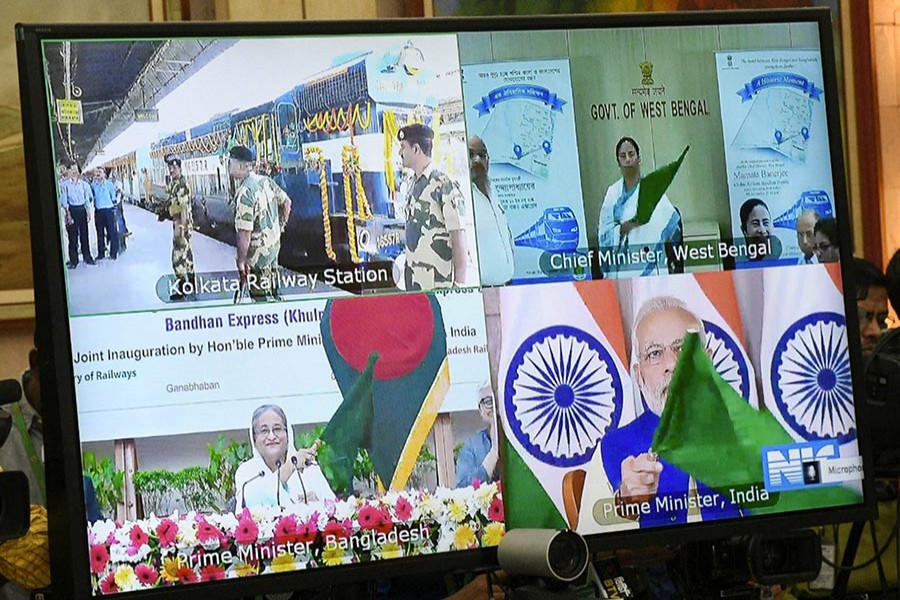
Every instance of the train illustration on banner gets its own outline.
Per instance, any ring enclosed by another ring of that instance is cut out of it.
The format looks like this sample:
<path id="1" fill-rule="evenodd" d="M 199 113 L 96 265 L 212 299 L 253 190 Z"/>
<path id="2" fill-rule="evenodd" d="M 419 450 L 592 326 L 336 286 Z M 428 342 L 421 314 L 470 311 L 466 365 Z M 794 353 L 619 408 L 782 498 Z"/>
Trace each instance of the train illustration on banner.
<path id="1" fill-rule="evenodd" d="M 773 224 L 777 227 L 796 230 L 797 226 L 797 220 L 802 213 L 808 210 L 813 210 L 821 217 L 834 217 L 834 212 L 832 203 L 827 192 L 823 190 L 808 190 L 803 192 L 798 200 L 789 208 L 783 213 L 773 220 Z"/>

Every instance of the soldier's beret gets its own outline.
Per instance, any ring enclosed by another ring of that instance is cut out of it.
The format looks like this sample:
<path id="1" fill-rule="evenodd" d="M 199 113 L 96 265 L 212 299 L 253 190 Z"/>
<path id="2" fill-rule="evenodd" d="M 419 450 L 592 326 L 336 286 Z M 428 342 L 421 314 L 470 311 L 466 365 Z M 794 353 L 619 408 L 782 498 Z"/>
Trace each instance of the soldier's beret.
<path id="1" fill-rule="evenodd" d="M 181 167 L 182 162 L 180 158 L 174 153 L 170 153 L 165 156 L 164 161 L 168 164 L 174 164 Z"/>
<path id="2" fill-rule="evenodd" d="M 236 160 L 244 162 L 253 162 L 253 157 L 252 153 L 249 148 L 241 145 L 237 145 L 232 147 L 229 153 L 229 157 Z"/>
<path id="3" fill-rule="evenodd" d="M 420 143 L 426 140 L 433 140 L 434 136 L 433 130 L 427 126 L 419 123 L 415 123 L 403 127 L 398 132 L 397 136 L 399 141 L 403 141 L 405 140 L 410 144 L 415 144 Z"/>

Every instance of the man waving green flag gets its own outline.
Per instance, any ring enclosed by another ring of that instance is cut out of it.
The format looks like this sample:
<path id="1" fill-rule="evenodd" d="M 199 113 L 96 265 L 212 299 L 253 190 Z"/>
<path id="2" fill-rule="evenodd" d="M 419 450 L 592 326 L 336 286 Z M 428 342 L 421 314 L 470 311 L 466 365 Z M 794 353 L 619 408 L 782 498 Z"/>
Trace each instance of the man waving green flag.
<path id="1" fill-rule="evenodd" d="M 858 492 L 839 485 L 827 486 L 818 485 L 803 489 L 776 492 L 765 490 L 762 463 L 763 448 L 793 444 L 794 440 L 769 412 L 753 409 L 716 371 L 697 333 L 687 333 L 671 383 L 666 404 L 653 439 L 652 448 L 659 456 L 740 505 L 743 511 L 758 514 L 802 510 L 861 502 Z"/>

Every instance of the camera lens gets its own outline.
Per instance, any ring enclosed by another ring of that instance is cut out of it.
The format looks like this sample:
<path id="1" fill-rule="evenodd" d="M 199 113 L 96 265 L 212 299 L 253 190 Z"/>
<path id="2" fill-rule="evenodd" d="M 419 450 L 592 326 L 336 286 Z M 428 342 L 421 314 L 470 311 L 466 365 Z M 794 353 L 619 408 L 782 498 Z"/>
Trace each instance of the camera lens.
<path id="1" fill-rule="evenodd" d="M 588 552 L 584 539 L 576 533 L 569 531 L 563 531 L 554 537 L 548 547 L 548 559 L 551 570 L 559 579 L 566 581 L 577 578 L 583 571 L 586 566 Z"/>

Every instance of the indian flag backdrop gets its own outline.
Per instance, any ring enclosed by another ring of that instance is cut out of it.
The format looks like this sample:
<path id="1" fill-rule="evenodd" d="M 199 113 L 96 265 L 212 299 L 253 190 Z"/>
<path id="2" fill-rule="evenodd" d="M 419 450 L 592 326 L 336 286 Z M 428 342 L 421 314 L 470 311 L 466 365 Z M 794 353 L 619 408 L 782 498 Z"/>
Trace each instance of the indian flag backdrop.
<path id="1" fill-rule="evenodd" d="M 502 345 L 498 376 L 500 395 L 500 416 L 505 435 L 503 483 L 505 518 L 508 527 L 565 527 L 577 520 L 577 506 L 580 502 L 580 486 L 563 491 L 566 474 L 583 474 L 606 431 L 618 424 L 624 398 L 631 398 L 631 383 L 625 364 L 625 346 L 618 301 L 613 282 L 594 281 L 512 287 L 500 289 Z M 574 500 L 576 507 L 566 520 L 566 505 Z M 586 486 L 603 485 L 587 479 Z"/>
<path id="2" fill-rule="evenodd" d="M 712 362 L 716 370 L 729 385 L 755 408 L 759 407 L 755 371 L 747 353 L 742 320 L 738 305 L 732 271 L 678 275 L 663 277 L 631 279 L 619 285 L 631 285 L 633 310 L 632 314 L 636 316 L 643 303 L 656 296 L 672 296 L 683 301 L 692 312 L 703 321 L 706 332 L 705 346 L 711 355 Z M 632 348 L 632 362 L 636 361 L 636 348 Z"/>
<path id="3" fill-rule="evenodd" d="M 767 269 L 763 275 L 764 297 L 764 320 L 761 345 L 761 358 L 764 391 L 768 407 L 795 441 L 811 441 L 837 439 L 841 445 L 841 457 L 858 455 L 847 331 L 839 263 Z"/>

